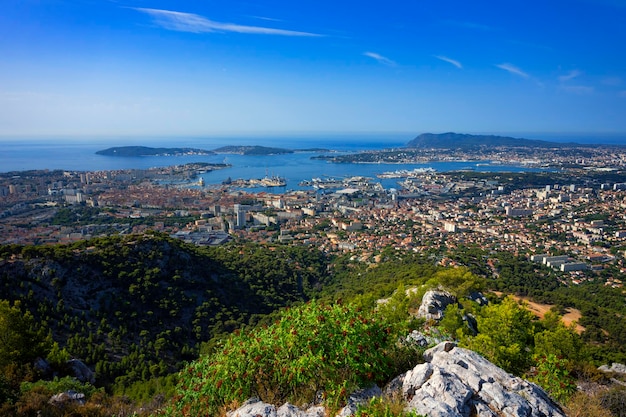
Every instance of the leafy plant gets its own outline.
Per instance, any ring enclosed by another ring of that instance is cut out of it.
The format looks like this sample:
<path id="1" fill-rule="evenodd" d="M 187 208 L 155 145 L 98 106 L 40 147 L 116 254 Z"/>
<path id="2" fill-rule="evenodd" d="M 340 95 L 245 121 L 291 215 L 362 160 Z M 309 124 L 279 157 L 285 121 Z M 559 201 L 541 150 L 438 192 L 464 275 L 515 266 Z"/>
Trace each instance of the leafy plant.
<path id="1" fill-rule="evenodd" d="M 568 360 L 559 357 L 554 354 L 546 355 L 533 355 L 536 362 L 536 366 L 534 374 L 529 377 L 529 380 L 536 383 L 546 390 L 553 398 L 562 403 L 566 401 L 576 390 L 576 385 L 574 380 L 570 375 L 568 369 Z"/>
<path id="2" fill-rule="evenodd" d="M 398 349 L 385 323 L 374 315 L 367 314 L 352 305 L 325 305 L 315 301 L 303 306 L 287 311 L 279 321 L 268 327 L 252 332 L 240 332 L 229 337 L 216 353 L 202 358 L 181 372 L 178 394 L 166 415 L 187 416 L 214 415 L 229 404 L 242 401 L 254 395 L 269 403 L 289 401 L 298 404 L 314 401 L 320 393 L 329 409 L 338 409 L 352 390 L 378 382 L 385 382 L 392 372 L 388 358 L 391 350 Z"/>

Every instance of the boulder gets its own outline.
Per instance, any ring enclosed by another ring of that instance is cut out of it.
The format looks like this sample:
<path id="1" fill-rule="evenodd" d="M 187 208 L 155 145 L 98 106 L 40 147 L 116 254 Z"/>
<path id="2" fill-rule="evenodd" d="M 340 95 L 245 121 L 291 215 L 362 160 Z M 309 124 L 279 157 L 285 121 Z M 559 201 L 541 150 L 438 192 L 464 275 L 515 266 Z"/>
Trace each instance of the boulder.
<path id="1" fill-rule="evenodd" d="M 466 313 L 468 314 L 464 314 L 462 318 L 466 326 L 470 331 L 472 335 L 476 336 L 478 333 L 478 324 L 476 319 L 475 316 L 470 313 Z"/>
<path id="2" fill-rule="evenodd" d="M 85 394 L 76 392 L 71 390 L 54 395 L 49 399 L 48 403 L 55 406 L 59 408 L 63 408 L 69 404 L 75 404 L 84 405 L 86 401 Z"/>
<path id="3" fill-rule="evenodd" d="M 351 416 L 355 414 L 359 406 L 365 405 L 373 398 L 382 396 L 382 389 L 375 385 L 370 388 L 359 390 L 354 393 L 350 395 L 347 401 L 347 405 L 336 415 L 339 417 L 346 417 Z"/>
<path id="4" fill-rule="evenodd" d="M 48 361 L 42 358 L 38 357 L 34 362 L 34 366 L 37 371 L 45 377 L 52 375 L 53 371 L 51 366 Z"/>
<path id="5" fill-rule="evenodd" d="M 89 383 L 91 384 L 95 383 L 95 373 L 90 369 L 81 361 L 77 359 L 72 359 L 66 362 L 72 372 L 72 376 L 73 376 L 81 382 L 85 383 Z"/>
<path id="6" fill-rule="evenodd" d="M 226 413 L 228 417 L 325 417 L 325 409 L 320 406 L 312 407 L 306 410 L 302 410 L 294 405 L 287 403 L 278 408 L 275 406 L 261 401 L 257 398 L 251 398 L 244 403 L 241 407 L 234 411 Z"/>
<path id="7" fill-rule="evenodd" d="M 609 367 L 608 365 L 603 365 L 598 368 L 601 371 L 605 372 L 609 372 L 621 374 L 626 374 L 626 365 L 618 363 L 611 363 L 613 364 Z"/>
<path id="8" fill-rule="evenodd" d="M 443 317 L 445 308 L 449 305 L 457 302 L 456 297 L 447 291 L 439 290 L 434 291 L 429 291 L 425 293 L 420 306 L 416 315 L 419 318 L 424 318 L 427 320 L 434 320 L 439 321 Z"/>
<path id="9" fill-rule="evenodd" d="M 489 302 L 485 295 L 480 292 L 471 292 L 466 298 L 477 303 L 482 306 L 486 306 Z"/>
<path id="10" fill-rule="evenodd" d="M 432 417 L 467 417 L 471 416 L 482 417 L 566 417 L 559 406 L 539 386 L 507 373 L 475 352 L 457 347 L 449 342 L 444 342 L 424 353 L 426 363 L 418 365 L 404 375 L 400 392 L 402 396 L 407 402 L 407 410 Z"/>
<path id="11" fill-rule="evenodd" d="M 423 347 L 427 347 L 430 343 L 428 338 L 422 333 L 414 329 L 403 341 L 401 338 L 400 342 L 406 345 L 410 346 Z"/>

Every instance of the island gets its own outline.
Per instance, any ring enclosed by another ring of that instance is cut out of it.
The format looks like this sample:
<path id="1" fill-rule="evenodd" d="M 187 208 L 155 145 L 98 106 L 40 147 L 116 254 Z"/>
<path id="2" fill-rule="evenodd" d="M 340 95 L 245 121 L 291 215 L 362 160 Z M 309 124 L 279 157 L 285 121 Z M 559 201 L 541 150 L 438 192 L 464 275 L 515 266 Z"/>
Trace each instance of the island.
<path id="1" fill-rule="evenodd" d="M 142 146 L 123 146 L 121 147 L 113 147 L 95 152 L 96 154 L 105 156 L 128 157 L 155 156 L 170 156 L 193 155 L 211 155 L 215 153 L 213 151 L 194 148 L 157 148 Z"/>
<path id="2" fill-rule="evenodd" d="M 295 152 L 293 150 L 281 148 L 260 146 L 225 146 L 214 150 L 215 153 L 226 154 L 253 155 L 269 155 L 290 154 Z"/>

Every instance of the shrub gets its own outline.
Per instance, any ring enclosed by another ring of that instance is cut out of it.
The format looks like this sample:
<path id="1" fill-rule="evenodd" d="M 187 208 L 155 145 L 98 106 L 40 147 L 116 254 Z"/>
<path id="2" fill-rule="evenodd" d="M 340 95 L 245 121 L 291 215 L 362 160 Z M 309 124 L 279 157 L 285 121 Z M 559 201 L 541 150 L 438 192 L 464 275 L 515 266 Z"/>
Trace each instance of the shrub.
<path id="1" fill-rule="evenodd" d="M 589 395 L 581 391 L 577 392 L 570 398 L 565 407 L 565 411 L 569 417 L 613 417 L 612 413 L 602 405 L 598 397 L 593 395 Z"/>
<path id="2" fill-rule="evenodd" d="M 21 390 L 23 394 L 36 390 L 49 393 L 51 395 L 67 391 L 74 391 L 83 393 L 88 398 L 99 389 L 88 383 L 83 383 L 72 377 L 68 377 L 56 378 L 50 381 L 40 380 L 36 382 L 25 382 L 21 384 Z"/>
<path id="3" fill-rule="evenodd" d="M 546 355 L 533 355 L 536 362 L 536 370 L 535 375 L 530 376 L 529 380 L 536 383 L 546 390 L 553 398 L 562 403 L 569 399 L 572 394 L 576 392 L 576 385 L 574 379 L 569 375 L 568 366 L 568 360 L 560 358 L 553 354 Z"/>
<path id="4" fill-rule="evenodd" d="M 626 388 L 620 386 L 618 387 L 614 387 L 607 391 L 599 394 L 599 398 L 601 405 L 611 411 L 614 417 L 626 417 Z"/>
<path id="5" fill-rule="evenodd" d="M 355 414 L 355 417 L 424 417 L 422 416 L 418 415 L 413 411 L 405 411 L 405 403 L 402 401 L 394 399 L 373 398 L 367 405 L 359 407 Z"/>
<path id="6" fill-rule="evenodd" d="M 492 362 L 509 372 L 519 376 L 529 369 L 532 364 L 531 352 L 533 348 L 534 338 L 534 316 L 529 310 L 518 304 L 512 297 L 507 297 L 499 304 L 491 304 L 482 308 L 476 318 L 478 325 L 479 334 L 475 337 L 469 337 L 461 340 L 461 346 L 466 347 L 483 355 Z"/>
<path id="7" fill-rule="evenodd" d="M 229 406 L 255 396 L 269 403 L 290 402 L 300 404 L 314 401 L 317 395 L 321 395 L 330 409 L 338 409 L 352 391 L 357 388 L 384 382 L 391 376 L 390 356 L 393 350 L 397 350 L 390 329 L 379 317 L 361 312 L 352 305 L 324 305 L 317 302 L 312 302 L 304 306 L 287 311 L 278 322 L 268 327 L 251 332 L 239 332 L 231 335 L 213 355 L 201 358 L 180 373 L 180 382 L 174 404 L 167 410 L 166 415 L 187 416 L 215 415 Z"/>

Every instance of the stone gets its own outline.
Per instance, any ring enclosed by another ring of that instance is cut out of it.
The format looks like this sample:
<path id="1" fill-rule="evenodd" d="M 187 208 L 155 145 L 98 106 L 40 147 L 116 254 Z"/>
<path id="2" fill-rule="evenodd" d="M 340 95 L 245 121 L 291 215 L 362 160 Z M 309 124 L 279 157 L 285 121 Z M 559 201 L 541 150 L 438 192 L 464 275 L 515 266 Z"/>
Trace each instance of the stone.
<path id="1" fill-rule="evenodd" d="M 445 352 L 449 352 L 451 350 L 456 347 L 456 343 L 451 341 L 443 341 L 437 345 L 427 350 L 423 353 L 423 357 L 426 362 L 431 362 L 435 354 L 441 351 Z"/>
<path id="2" fill-rule="evenodd" d="M 483 306 L 487 305 L 489 302 L 487 298 L 480 292 L 471 292 L 466 298 L 470 300 L 475 302 L 480 305 Z"/>
<path id="3" fill-rule="evenodd" d="M 618 363 L 611 363 L 613 364 L 609 367 L 608 365 L 603 365 L 598 368 L 600 371 L 607 372 L 617 373 L 622 374 L 626 374 L 626 365 Z"/>
<path id="4" fill-rule="evenodd" d="M 303 410 L 292 404 L 286 403 L 277 409 L 276 406 L 261 401 L 257 398 L 251 398 L 235 411 L 226 413 L 228 417 L 325 417 L 325 409 L 321 406 L 316 406 Z"/>
<path id="5" fill-rule="evenodd" d="M 464 314 L 462 318 L 466 326 L 470 331 L 472 335 L 476 336 L 478 333 L 478 324 L 476 318 L 470 313 L 466 314 Z"/>
<path id="6" fill-rule="evenodd" d="M 426 336 L 420 332 L 416 330 L 413 330 L 404 340 L 404 344 L 411 346 L 425 347 L 429 345 L 429 342 Z"/>
<path id="7" fill-rule="evenodd" d="M 81 393 L 71 390 L 70 390 L 52 396 L 49 400 L 48 403 L 55 406 L 59 408 L 63 408 L 69 404 L 75 404 L 84 405 L 86 402 L 85 394 Z"/>
<path id="8" fill-rule="evenodd" d="M 77 359 L 72 359 L 66 362 L 72 371 L 73 376 L 81 382 L 85 383 L 89 383 L 91 384 L 95 383 L 95 373 L 90 369 L 81 361 Z"/>
<path id="9" fill-rule="evenodd" d="M 339 417 L 347 417 L 355 414 L 359 406 L 365 405 L 373 398 L 382 396 L 382 391 L 380 387 L 375 385 L 369 388 L 358 390 L 350 395 L 347 401 L 347 405 L 336 415 Z"/>
<path id="10" fill-rule="evenodd" d="M 443 317 L 445 308 L 449 305 L 457 302 L 456 297 L 447 291 L 439 290 L 434 291 L 427 291 L 424 295 L 420 306 L 416 315 L 419 318 L 423 318 L 427 320 L 432 320 L 439 321 Z"/>
<path id="11" fill-rule="evenodd" d="M 277 411 L 275 406 L 261 401 L 257 398 L 251 398 L 244 403 L 241 407 L 236 410 L 232 412 L 227 413 L 228 417 L 277 417 Z M 287 417 L 287 415 L 283 415 L 282 417 Z"/>
<path id="12" fill-rule="evenodd" d="M 297 407 L 289 403 L 285 403 L 284 405 L 277 409 L 277 417 L 325 417 L 325 411 L 324 407 L 320 406 L 312 407 L 304 411 Z"/>
<path id="13" fill-rule="evenodd" d="M 37 371 L 41 374 L 45 376 L 52 375 L 53 371 L 51 366 L 48 361 L 42 358 L 38 357 L 34 362 L 34 366 Z"/>

